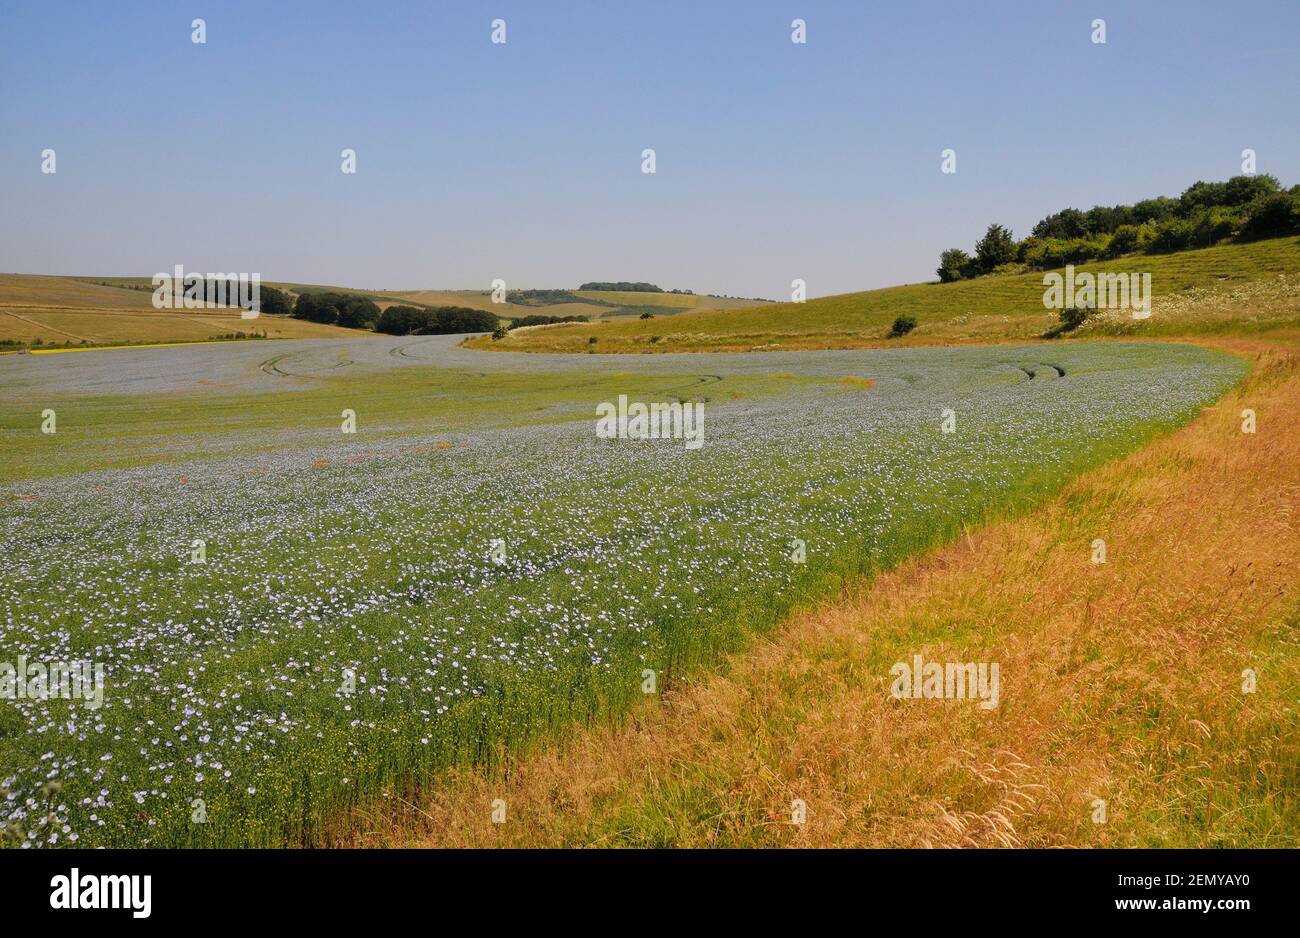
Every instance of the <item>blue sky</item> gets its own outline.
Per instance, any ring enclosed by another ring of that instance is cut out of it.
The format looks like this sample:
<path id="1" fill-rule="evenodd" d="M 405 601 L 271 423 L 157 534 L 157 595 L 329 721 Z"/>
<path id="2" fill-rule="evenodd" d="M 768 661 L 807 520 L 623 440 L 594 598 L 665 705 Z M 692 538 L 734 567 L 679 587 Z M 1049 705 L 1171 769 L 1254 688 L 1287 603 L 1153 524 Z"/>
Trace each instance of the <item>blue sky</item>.
<path id="1" fill-rule="evenodd" d="M 991 221 L 1008 224 L 1018 236 L 1049 211 L 1177 193 L 1196 179 L 1224 179 L 1239 172 L 1242 149 L 1256 149 L 1259 171 L 1300 183 L 1300 3 L 1093 2 L 899 3 L 751 2 L 263 2 L 73 3 L 4 1 L 0 6 L 0 271 L 110 275 L 187 269 L 256 272 L 265 278 L 379 289 L 484 288 L 499 276 L 512 287 L 573 287 L 588 279 L 635 279 L 704 292 L 785 298 L 797 276 L 814 296 L 931 279 L 940 249 L 971 245 Z M 340 173 L 340 150 L 357 150 L 357 174 Z M 41 150 L 57 151 L 57 174 L 41 175 Z M 490 43 L 490 22 L 507 20 L 507 44 Z M 790 42 L 790 21 L 807 20 L 807 44 Z M 940 173 L 940 152 L 957 150 L 957 174 Z M 190 21 L 206 19 L 207 44 L 191 43 Z M 641 174 L 641 151 L 656 149 L 657 174 Z M 1106 45 L 1089 41 L 1094 18 L 1106 19 Z"/>

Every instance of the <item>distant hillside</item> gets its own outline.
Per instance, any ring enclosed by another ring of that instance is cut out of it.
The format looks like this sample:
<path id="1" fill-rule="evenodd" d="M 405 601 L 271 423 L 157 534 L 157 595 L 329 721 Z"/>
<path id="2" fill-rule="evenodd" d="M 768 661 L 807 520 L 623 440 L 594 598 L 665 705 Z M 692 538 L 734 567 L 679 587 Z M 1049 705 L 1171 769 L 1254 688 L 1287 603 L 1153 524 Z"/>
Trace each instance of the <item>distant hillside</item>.
<path id="1" fill-rule="evenodd" d="M 86 278 L 10 274 L 0 275 L 0 349 L 70 347 L 205 341 L 243 337 L 296 338 L 357 336 L 356 331 L 269 315 L 245 321 L 237 309 L 155 309 L 152 304 L 152 286 L 149 278 Z"/>
<path id="2" fill-rule="evenodd" d="M 1059 312 L 1043 307 L 1043 273 L 986 276 L 947 284 L 916 284 L 815 299 L 802 303 L 764 304 L 743 309 L 685 312 L 669 317 L 616 319 L 587 325 L 562 325 L 516 334 L 498 342 L 474 341 L 471 346 L 513 351 L 572 352 L 730 351 L 938 344 L 1037 338 L 1060 323 Z M 1165 255 L 1136 255 L 1079 266 L 1079 272 L 1150 272 L 1155 311 L 1148 320 L 1135 321 L 1128 312 L 1112 311 L 1085 323 L 1075 334 L 1193 335 L 1231 329 L 1256 331 L 1300 327 L 1300 238 L 1289 237 L 1244 244 L 1232 244 Z M 902 315 L 916 318 L 916 328 L 903 338 L 888 338 L 893 322 Z"/>

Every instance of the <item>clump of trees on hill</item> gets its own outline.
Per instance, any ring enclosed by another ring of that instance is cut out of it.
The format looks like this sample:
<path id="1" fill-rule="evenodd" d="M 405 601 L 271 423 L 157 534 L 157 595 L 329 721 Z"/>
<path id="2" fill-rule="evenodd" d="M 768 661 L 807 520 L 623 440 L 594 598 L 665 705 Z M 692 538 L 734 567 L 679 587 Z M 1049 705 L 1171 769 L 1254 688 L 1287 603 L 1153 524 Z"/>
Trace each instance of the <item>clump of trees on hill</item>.
<path id="1" fill-rule="evenodd" d="M 237 277 L 221 278 L 201 277 L 189 275 L 184 278 L 183 288 L 186 295 L 192 294 L 199 303 L 205 306 L 210 304 L 218 308 L 250 308 L 248 303 L 251 298 L 251 283 L 246 279 L 242 281 Z M 283 315 L 292 314 L 294 304 L 291 295 L 275 288 L 263 285 L 258 282 L 258 311 L 266 314 Z M 146 286 L 127 284 L 118 285 L 107 281 L 98 281 L 102 285 L 151 291 L 155 289 L 152 285 Z"/>
<path id="2" fill-rule="evenodd" d="M 498 317 L 490 312 L 464 307 L 432 307 L 390 306 L 379 315 L 375 327 L 377 331 L 394 335 L 434 335 L 488 332 L 493 334 L 500 326 Z"/>
<path id="3" fill-rule="evenodd" d="M 590 322 L 589 316 L 583 315 L 557 316 L 535 315 L 531 314 L 513 320 L 509 325 L 508 329 L 513 329 L 528 326 L 545 325 L 576 322 Z"/>
<path id="4" fill-rule="evenodd" d="M 360 296 L 328 292 L 299 294 L 293 310 L 293 317 L 318 323 L 329 324 L 361 329 L 373 328 L 380 317 L 380 310 L 373 300 Z"/>
<path id="5" fill-rule="evenodd" d="M 281 290 L 263 285 L 260 289 L 260 311 L 265 314 L 282 315 L 292 315 L 295 303 L 290 294 Z"/>
<path id="6" fill-rule="evenodd" d="M 995 272 L 1038 270 L 1135 253 L 1165 253 L 1210 246 L 1230 238 L 1245 241 L 1300 233 L 1300 184 L 1285 191 L 1273 175 L 1242 175 L 1217 183 L 1196 182 L 1177 198 L 1161 197 L 1143 200 L 1130 205 L 1097 206 L 1085 212 L 1069 207 L 1041 219 L 1026 238 L 1016 242 L 1008 228 L 993 223 L 975 246 L 975 256 L 955 247 L 942 252 L 937 273 L 943 283 Z"/>
<path id="7" fill-rule="evenodd" d="M 651 283 L 639 282 L 589 282 L 581 285 L 578 290 L 591 291 L 664 293 L 663 289 Z"/>
<path id="8" fill-rule="evenodd" d="M 292 311 L 293 317 L 314 322 L 360 329 L 369 329 L 393 335 L 425 335 L 494 332 L 500 324 L 497 316 L 489 312 L 465 307 L 448 306 L 436 307 L 391 306 L 381 312 L 374 300 L 364 296 L 331 292 L 312 292 L 299 295 Z"/>

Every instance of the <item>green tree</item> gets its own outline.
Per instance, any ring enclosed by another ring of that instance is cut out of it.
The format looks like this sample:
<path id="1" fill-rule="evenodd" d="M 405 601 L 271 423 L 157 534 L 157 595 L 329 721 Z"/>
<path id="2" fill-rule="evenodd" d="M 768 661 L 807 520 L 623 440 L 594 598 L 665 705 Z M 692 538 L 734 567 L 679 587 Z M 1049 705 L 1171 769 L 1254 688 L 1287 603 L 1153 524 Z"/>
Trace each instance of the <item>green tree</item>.
<path id="1" fill-rule="evenodd" d="M 1241 236 L 1245 239 L 1253 239 L 1277 237 L 1300 231 L 1300 197 L 1286 193 L 1277 193 L 1262 200 L 1252 207 L 1241 230 Z"/>
<path id="2" fill-rule="evenodd" d="M 983 272 L 988 272 L 1004 264 L 1014 262 L 1016 255 L 1016 245 L 1010 230 L 999 224 L 990 224 L 985 234 L 976 244 L 976 261 L 979 269 Z"/>
<path id="3" fill-rule="evenodd" d="M 346 297 L 338 307 L 337 321 L 338 325 L 351 328 L 366 329 L 372 328 L 381 315 L 378 307 L 373 301 L 363 297 Z"/>
<path id="4" fill-rule="evenodd" d="M 940 264 L 936 271 L 940 281 L 946 283 L 955 281 L 963 278 L 968 270 L 972 259 L 965 251 L 957 248 L 942 251 L 940 259 Z"/>
<path id="5" fill-rule="evenodd" d="M 290 315 L 293 310 L 293 303 L 288 293 L 278 289 L 266 286 L 260 286 L 260 311 L 265 314 L 276 315 Z"/>
<path id="6" fill-rule="evenodd" d="M 1077 209 L 1071 208 L 1066 208 L 1039 221 L 1030 232 L 1034 237 L 1045 239 L 1049 238 L 1066 239 L 1080 237 L 1087 233 L 1087 227 L 1085 215 Z"/>

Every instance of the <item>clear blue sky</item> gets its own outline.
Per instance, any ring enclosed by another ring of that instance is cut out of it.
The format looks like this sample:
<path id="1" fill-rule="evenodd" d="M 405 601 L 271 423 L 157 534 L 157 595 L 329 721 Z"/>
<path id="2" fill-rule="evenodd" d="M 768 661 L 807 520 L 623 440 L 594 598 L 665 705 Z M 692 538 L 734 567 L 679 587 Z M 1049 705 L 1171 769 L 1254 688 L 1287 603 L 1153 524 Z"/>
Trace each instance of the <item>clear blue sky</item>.
<path id="1" fill-rule="evenodd" d="M 486 287 L 497 276 L 513 287 L 571 287 L 590 279 L 638 279 L 705 292 L 784 298 L 794 277 L 806 279 L 810 297 L 931 278 L 941 248 L 972 245 L 987 224 L 999 220 L 1020 235 L 1048 211 L 1176 193 L 1195 180 L 1236 175 L 1243 147 L 1257 150 L 1259 171 L 1300 183 L 1300 2 L 896 2 L 408 2 L 0 2 L 0 271 L 145 276 L 180 263 L 193 270 L 259 272 L 265 279 L 331 283 L 363 288 Z M 359 154 L 356 176 L 341 174 L 339 152 L 349 146 Z M 790 21 L 799 16 L 809 24 L 807 45 L 790 43 Z M 507 20 L 507 44 L 490 43 L 490 20 Z M 940 174 L 940 151 L 957 150 L 957 174 Z M 657 150 L 657 175 L 641 174 L 641 150 Z M 189 40 L 194 16 L 207 20 L 207 45 Z M 57 175 L 39 173 L 44 148 L 57 151 Z M 1106 19 L 1107 44 L 1092 44 L 1090 22 Z"/>

